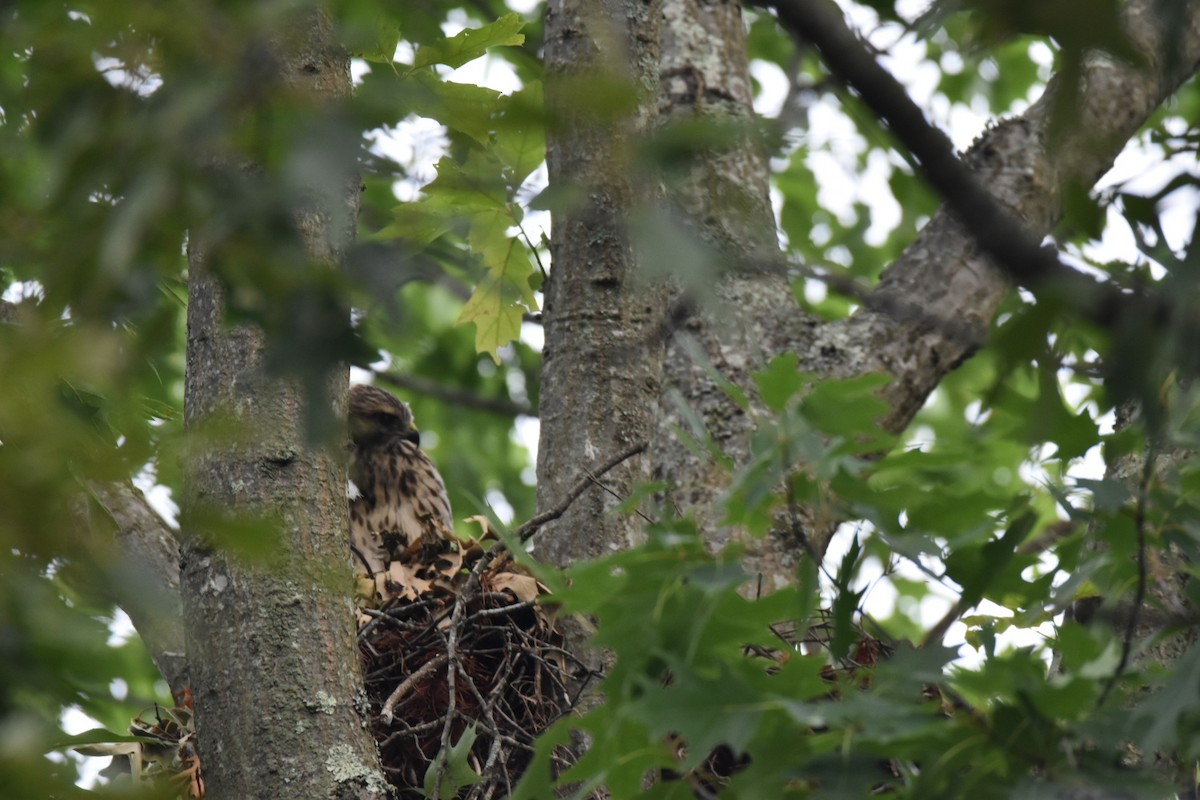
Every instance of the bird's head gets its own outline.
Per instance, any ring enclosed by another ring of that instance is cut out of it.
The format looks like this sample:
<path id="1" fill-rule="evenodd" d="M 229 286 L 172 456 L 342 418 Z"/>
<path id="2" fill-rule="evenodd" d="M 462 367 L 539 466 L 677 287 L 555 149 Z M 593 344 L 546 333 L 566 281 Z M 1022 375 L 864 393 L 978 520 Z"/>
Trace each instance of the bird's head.
<path id="1" fill-rule="evenodd" d="M 356 445 L 363 446 L 394 438 L 405 439 L 419 445 L 420 435 L 414 424 L 410 407 L 386 391 L 370 385 L 355 385 L 350 388 L 348 403 L 348 415 L 350 435 Z"/>

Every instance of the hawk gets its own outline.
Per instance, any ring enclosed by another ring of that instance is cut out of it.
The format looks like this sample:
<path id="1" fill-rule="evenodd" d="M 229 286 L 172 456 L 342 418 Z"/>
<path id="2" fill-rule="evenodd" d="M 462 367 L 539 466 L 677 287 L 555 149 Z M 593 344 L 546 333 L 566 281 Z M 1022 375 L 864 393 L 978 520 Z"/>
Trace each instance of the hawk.
<path id="1" fill-rule="evenodd" d="M 384 390 L 369 385 L 354 385 L 349 392 L 348 419 L 352 445 L 349 466 L 350 487 L 349 504 L 351 542 L 357 564 L 366 575 L 374 577 L 388 571 L 391 562 L 404 559 L 416 545 L 445 547 L 453 538 L 453 519 L 444 483 L 437 469 L 419 446 L 420 436 L 408 406 Z"/>

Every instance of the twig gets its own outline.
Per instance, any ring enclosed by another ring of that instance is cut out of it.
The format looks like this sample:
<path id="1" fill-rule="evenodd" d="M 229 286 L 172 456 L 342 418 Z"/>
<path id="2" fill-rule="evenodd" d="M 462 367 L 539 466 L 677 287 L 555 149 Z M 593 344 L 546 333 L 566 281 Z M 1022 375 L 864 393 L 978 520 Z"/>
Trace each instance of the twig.
<path id="1" fill-rule="evenodd" d="M 380 713 L 381 717 L 389 726 L 392 722 L 394 708 L 407 692 L 419 681 L 443 665 L 448 661 L 448 654 L 441 654 L 428 661 L 396 687 L 385 703 Z"/>
<path id="2" fill-rule="evenodd" d="M 1151 438 L 1143 465 L 1143 470 L 1138 489 L 1138 494 L 1135 512 L 1135 526 L 1137 549 L 1137 581 L 1133 605 L 1127 621 L 1122 643 L 1121 657 L 1113 674 L 1106 683 L 1097 702 L 1098 707 L 1103 704 L 1127 668 L 1132 648 L 1132 643 L 1140 618 L 1140 612 L 1145 599 L 1148 579 L 1146 556 L 1146 510 L 1149 484 L 1153 477 L 1156 454 L 1155 438 Z"/>
<path id="3" fill-rule="evenodd" d="M 510 417 L 523 416 L 537 417 L 537 411 L 531 404 L 506 398 L 486 397 L 472 392 L 459 389 L 431 380 L 417 376 L 388 371 L 374 371 L 375 376 L 399 388 L 437 399 L 452 405 Z"/>
<path id="4" fill-rule="evenodd" d="M 362 626 L 357 635 L 359 641 L 364 641 L 367 636 L 380 622 L 387 620 L 394 626 L 404 630 L 412 629 L 410 626 L 400 628 L 399 624 L 405 617 L 412 616 L 418 611 L 439 604 L 435 599 L 426 599 L 397 607 L 380 610 L 368 608 L 361 609 L 362 613 L 373 618 L 369 622 Z"/>
<path id="5" fill-rule="evenodd" d="M 523 542 L 528 540 L 545 524 L 562 516 L 576 499 L 599 478 L 626 460 L 645 451 L 648 446 L 648 442 L 641 442 L 617 455 L 596 470 L 587 470 L 584 477 L 573 486 L 561 502 L 552 508 L 533 517 L 517 529 L 516 536 Z"/>
<path id="6" fill-rule="evenodd" d="M 517 226 L 528 247 L 533 254 L 542 276 L 543 280 L 548 280 L 548 273 L 540 258 L 537 248 L 533 244 L 528 234 L 525 230 L 522 224 L 518 221 Z"/>
<path id="7" fill-rule="evenodd" d="M 538 605 L 536 601 L 532 600 L 490 608 L 481 609 L 473 613 L 467 620 L 468 623 L 477 621 L 483 618 L 497 616 L 506 616 L 517 612 L 536 608 Z"/>
<path id="8" fill-rule="evenodd" d="M 496 723 L 490 703 L 483 697 L 470 674 L 459 664 L 457 668 L 479 706 L 489 733 L 493 738 L 483 768 L 479 771 L 483 774 L 490 770 L 499 756 L 503 735 Z"/>
<path id="9" fill-rule="evenodd" d="M 441 746 L 436 758 L 436 769 L 434 783 L 434 797 L 441 797 L 442 786 L 449 757 L 451 742 L 452 724 L 457 711 L 456 688 L 456 678 L 458 670 L 462 668 L 458 658 L 458 639 L 468 596 L 475 594 L 472 589 L 478 590 L 478 578 L 473 574 L 461 593 L 456 598 L 447 641 L 446 659 L 448 664 L 447 671 L 447 680 L 448 698 L 446 716 L 441 737 Z"/>
<path id="10" fill-rule="evenodd" d="M 983 346 L 987 333 L 986 323 L 978 322 L 973 324 L 960 317 L 950 317 L 936 313 L 928 308 L 903 298 L 892 292 L 877 290 L 866 286 L 854 278 L 829 267 L 820 268 L 790 260 L 786 264 L 787 269 L 798 273 L 806 278 L 822 282 L 833 291 L 860 303 L 866 308 L 900 321 L 918 323 L 952 338 L 963 342 L 973 351 Z"/>
<path id="11" fill-rule="evenodd" d="M 611 487 L 599 480 L 599 477 L 589 472 L 587 476 L 592 483 L 619 501 L 623 501 L 625 499 Z M 645 521 L 650 523 L 654 523 L 654 520 L 636 508 L 635 513 Z"/>

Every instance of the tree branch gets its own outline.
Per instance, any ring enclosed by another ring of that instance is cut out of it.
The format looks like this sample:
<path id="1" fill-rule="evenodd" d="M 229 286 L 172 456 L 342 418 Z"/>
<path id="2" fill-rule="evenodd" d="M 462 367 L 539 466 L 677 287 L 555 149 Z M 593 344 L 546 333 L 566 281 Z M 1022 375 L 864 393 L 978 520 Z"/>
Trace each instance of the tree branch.
<path id="1" fill-rule="evenodd" d="M 399 388 L 437 399 L 449 404 L 465 408 L 483 411 L 509 417 L 524 416 L 537 417 L 537 411 L 531 404 L 504 398 L 487 397 L 465 390 L 455 388 L 426 378 L 389 371 L 374 371 L 377 377 Z"/>
<path id="2" fill-rule="evenodd" d="M 174 532 L 149 504 L 142 492 L 129 483 L 109 483 L 91 482 L 84 487 L 86 494 L 104 512 L 112 528 L 96 534 L 103 536 L 112 535 L 117 557 L 109 558 L 109 547 L 99 547 L 107 571 L 105 587 L 112 601 L 127 613 L 156 666 L 173 692 L 187 683 L 186 663 L 179 584 L 179 548 Z M 18 304 L 0 299 L 0 324 L 17 324 Z M 85 510 L 82 514 L 85 525 L 89 517 Z"/>
<path id="3" fill-rule="evenodd" d="M 792 0 L 773 0 L 781 21 L 792 33 L 814 43 L 832 74 L 858 93 L 866 104 L 881 117 L 917 162 L 927 179 L 941 194 L 951 210 L 979 244 L 1015 281 L 1038 293 L 1050 289 L 1070 298 L 1077 309 L 1104 326 L 1115 324 L 1132 297 L 1110 283 L 1100 283 L 1063 263 L 1054 248 L 1042 245 L 1040 237 L 1013 215 L 955 155 L 950 142 L 944 133 L 930 124 L 896 79 L 881 66 L 847 26 L 833 3 Z M 1150 307 L 1155 322 L 1165 323 L 1171 307 L 1160 298 Z M 1089 135 L 1098 145 L 1110 136 L 1098 136 L 1091 130 Z M 1115 141 L 1123 145 L 1124 136 Z"/>
<path id="4" fill-rule="evenodd" d="M 115 526 L 114 537 L 118 555 L 117 564 L 111 569 L 108 587 L 116 603 L 128 614 L 160 672 L 172 690 L 179 690 L 187 681 L 179 576 L 179 547 L 173 532 L 149 504 L 143 494 L 130 484 L 111 484 L 91 483 L 88 488 L 92 498 L 104 511 Z"/>
<path id="5" fill-rule="evenodd" d="M 644 452 L 648 446 L 648 442 L 641 442 L 615 456 L 594 470 L 588 470 L 585 474 L 567 493 L 560 502 L 550 509 L 530 519 L 516 530 L 516 535 L 522 541 L 527 541 L 545 524 L 562 516 L 576 499 L 593 484 L 598 482 L 598 478 L 633 456 Z"/>
<path id="6" fill-rule="evenodd" d="M 1025 115 L 1000 123 L 983 134 L 961 162 L 954 157 L 943 135 L 932 129 L 893 78 L 876 63 L 829 5 L 780 0 L 774 4 L 787 28 L 814 41 L 836 75 L 859 92 L 914 155 L 947 202 L 899 258 L 885 272 L 869 303 L 847 320 L 821 327 L 812 351 L 821 354 L 815 366 L 836 376 L 882 371 L 895 377 L 881 393 L 892 409 L 882 424 L 891 431 L 902 431 L 939 381 L 978 348 L 1001 301 L 1011 292 L 1010 276 L 1064 301 L 1095 321 L 1111 326 L 1125 314 L 1139 314 L 1144 322 L 1162 321 L 1171 311 L 1171 299 L 1123 294 L 1115 285 L 1099 283 L 1065 266 L 1035 239 L 1049 233 L 1061 215 L 1065 191 L 1072 185 L 1092 185 L 1110 166 L 1125 143 L 1200 62 L 1200 1 L 1188 0 L 1181 57 L 1170 74 L 1156 67 L 1166 49 L 1156 13 L 1157 0 L 1132 0 L 1122 13 L 1128 32 L 1152 67 L 1139 69 L 1107 58 L 1087 59 L 1077 99 L 1078 122 L 1050 138 L 1048 128 L 1061 92 L 1073 90 L 1057 77 Z M 949 330 L 920 317 L 892 316 L 887 307 L 937 309 L 938 318 L 959 320 L 958 330 Z M 1070 295 L 1057 294 L 1069 285 Z"/>

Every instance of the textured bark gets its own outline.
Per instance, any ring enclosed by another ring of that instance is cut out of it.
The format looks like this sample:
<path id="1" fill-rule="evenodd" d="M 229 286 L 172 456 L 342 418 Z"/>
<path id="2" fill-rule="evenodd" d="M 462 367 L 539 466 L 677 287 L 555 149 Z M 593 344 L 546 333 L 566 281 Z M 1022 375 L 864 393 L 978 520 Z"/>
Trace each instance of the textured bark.
<path id="1" fill-rule="evenodd" d="M 546 11 L 546 101 L 559 123 L 546 143 L 550 184 L 570 188 L 580 199 L 554 213 L 553 268 L 545 287 L 545 348 L 540 411 L 542 443 L 537 464 L 539 512 L 554 507 L 586 470 L 649 438 L 659 389 L 662 341 L 655 335 L 664 311 L 663 293 L 636 275 L 636 258 L 627 227 L 630 214 L 653 195 L 655 187 L 635 178 L 629 162 L 630 150 L 654 119 L 660 4 L 635 0 L 584 1 L 553 0 Z M 637 524 L 608 512 L 636 484 L 648 478 L 641 457 L 611 471 L 604 479 L 612 494 L 597 486 L 584 493 L 561 517 L 545 527 L 535 540 L 539 557 L 559 565 L 625 548 L 635 543 Z M 600 108 L 582 108 L 580 101 L 590 82 L 606 77 L 632 87 L 637 105 L 626 115 L 613 115 Z"/>
<path id="2" fill-rule="evenodd" d="M 786 274 L 779 264 L 774 215 L 769 202 L 767 158 L 754 129 L 753 97 L 741 8 L 738 3 L 667 0 L 664 6 L 659 127 L 696 119 L 727 125 L 742 132 L 735 143 L 696 159 L 682 178 L 669 184 L 670 197 L 686 225 L 695 229 L 716 259 L 731 264 L 766 264 L 765 268 L 735 268 L 722 277 L 707 296 L 696 297 L 697 287 L 681 276 L 682 289 L 697 309 L 671 336 L 664 364 L 662 411 L 652 450 L 654 479 L 668 484 L 665 501 L 696 517 L 713 549 L 723 547 L 737 532 L 721 526 L 715 502 L 729 484 L 726 469 L 682 445 L 673 430 L 688 429 L 687 414 L 698 416 L 715 443 L 738 465 L 748 462 L 754 417 L 737 406 L 711 376 L 713 371 L 753 395 L 750 372 L 762 368 L 774 354 L 806 350 L 816 323 L 795 303 Z M 801 549 L 783 526 L 763 541 L 747 541 L 746 570 L 763 577 L 764 587 L 779 586 L 792 579 Z"/>
<path id="3" fill-rule="evenodd" d="M 343 407 L 348 376 L 345 366 L 329 371 L 329 397 L 304 397 L 296 385 L 269 376 L 264 369 L 264 340 L 258 329 L 224 326 L 222 286 L 209 270 L 201 244 L 193 242 L 189 254 L 189 293 L 185 421 L 191 442 L 185 473 L 181 578 L 190 674 L 195 700 L 199 748 L 211 797 L 222 798 L 380 798 L 389 796 L 373 741 L 366 728 L 351 601 L 343 455 L 336 446 L 310 446 L 304 426 L 306 401 Z M 316 98 L 337 99 L 349 92 L 349 58 L 332 44 L 331 27 L 324 14 L 298 14 L 271 46 L 283 84 Z M 333 263 L 351 239 L 358 182 L 347 180 L 341 191 L 348 206 L 338 209 L 297 203 L 296 220 L 314 258 Z M 247 559 L 211 542 L 215 515 L 242 521 L 264 519 L 279 537 L 261 558 Z M 237 428 L 235 436 L 202 437 L 213 425 Z M 314 196 L 334 195 L 316 188 Z"/>

